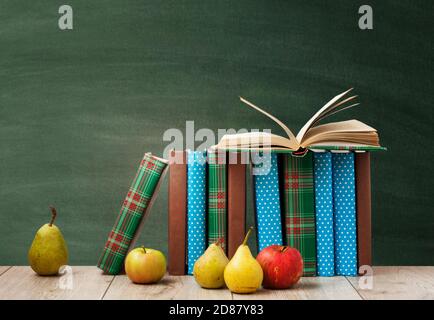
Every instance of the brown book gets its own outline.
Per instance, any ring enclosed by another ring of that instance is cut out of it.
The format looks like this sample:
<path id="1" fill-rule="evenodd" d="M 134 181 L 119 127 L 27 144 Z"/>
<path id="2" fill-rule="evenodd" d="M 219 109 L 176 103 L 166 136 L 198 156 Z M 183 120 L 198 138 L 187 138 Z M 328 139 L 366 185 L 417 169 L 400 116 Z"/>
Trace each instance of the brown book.
<path id="1" fill-rule="evenodd" d="M 372 266 L 372 247 L 371 240 L 372 242 L 371 223 L 371 191 L 370 168 L 370 152 L 364 152 L 362 153 L 356 153 L 355 162 L 356 184 L 356 195 L 357 217 L 358 254 L 358 267 L 365 265 Z"/>
<path id="2" fill-rule="evenodd" d="M 228 193 L 227 197 L 228 219 L 228 255 L 229 259 L 234 255 L 238 247 L 243 241 L 245 234 L 246 210 L 246 164 L 242 162 L 242 153 L 235 153 L 229 152 L 228 176 L 227 187 Z M 236 158 L 236 162 L 230 160 Z M 244 153 L 244 155 L 248 155 L 248 153 Z"/>
<path id="3" fill-rule="evenodd" d="M 169 257 L 168 272 L 172 275 L 186 275 L 186 238 L 187 216 L 187 168 L 186 155 L 185 151 L 171 151 L 171 159 L 169 163 L 169 180 L 168 203 L 168 249 Z"/>

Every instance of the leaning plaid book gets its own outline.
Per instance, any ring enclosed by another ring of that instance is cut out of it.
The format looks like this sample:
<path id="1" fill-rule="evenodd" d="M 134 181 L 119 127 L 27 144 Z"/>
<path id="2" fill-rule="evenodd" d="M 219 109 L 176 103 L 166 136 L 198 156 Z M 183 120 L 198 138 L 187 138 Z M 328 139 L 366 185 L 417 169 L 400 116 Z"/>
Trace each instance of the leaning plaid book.
<path id="1" fill-rule="evenodd" d="M 164 171 L 167 166 L 167 161 L 163 159 L 155 157 L 150 153 L 146 153 L 140 164 L 139 168 L 125 199 L 118 217 L 105 245 L 105 247 L 98 263 L 98 267 L 108 274 L 117 274 L 122 270 L 124 259 L 130 247 L 134 244 L 134 240 L 146 215 L 152 204 L 153 197 Z"/>
<path id="2" fill-rule="evenodd" d="M 208 152 L 208 243 L 209 245 L 213 243 L 220 242 L 222 248 L 226 253 L 227 245 L 227 176 L 226 155 L 226 151 L 217 151 L 211 148 Z"/>
<path id="3" fill-rule="evenodd" d="M 286 235 L 287 245 L 295 248 L 300 251 L 303 258 L 303 276 L 316 276 L 316 256 L 315 223 L 314 192 L 313 166 L 312 153 L 310 151 L 303 157 L 295 157 L 289 154 L 283 154 L 283 161 L 284 191 L 283 200 L 284 214 L 286 225 Z"/>

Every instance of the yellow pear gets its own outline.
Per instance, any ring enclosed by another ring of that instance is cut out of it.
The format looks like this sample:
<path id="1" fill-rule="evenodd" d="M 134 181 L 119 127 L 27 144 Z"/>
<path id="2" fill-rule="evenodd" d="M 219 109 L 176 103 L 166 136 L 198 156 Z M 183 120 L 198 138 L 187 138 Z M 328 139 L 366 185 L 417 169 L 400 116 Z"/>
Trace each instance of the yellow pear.
<path id="1" fill-rule="evenodd" d="M 231 292 L 238 293 L 253 293 L 261 286 L 263 278 L 263 271 L 260 265 L 252 255 L 250 250 L 247 244 L 247 240 L 253 228 L 250 228 L 242 244 L 238 248 L 234 255 L 226 267 L 224 273 L 224 279 L 227 286 Z"/>
<path id="2" fill-rule="evenodd" d="M 210 245 L 201 257 L 195 262 L 193 270 L 193 274 L 196 281 L 201 287 L 213 289 L 217 288 L 221 288 L 224 284 L 224 270 L 229 261 L 225 253 L 219 244 L 219 241 Z"/>
<path id="3" fill-rule="evenodd" d="M 37 274 L 46 276 L 47 275 L 54 275 L 58 274 L 59 268 L 64 265 L 67 265 L 68 261 L 68 252 L 66 244 L 62 234 L 59 228 L 53 224 L 57 214 L 54 207 L 50 207 L 52 215 L 51 221 L 47 224 L 43 225 L 37 232 L 28 253 L 28 259 L 31 267 Z"/>

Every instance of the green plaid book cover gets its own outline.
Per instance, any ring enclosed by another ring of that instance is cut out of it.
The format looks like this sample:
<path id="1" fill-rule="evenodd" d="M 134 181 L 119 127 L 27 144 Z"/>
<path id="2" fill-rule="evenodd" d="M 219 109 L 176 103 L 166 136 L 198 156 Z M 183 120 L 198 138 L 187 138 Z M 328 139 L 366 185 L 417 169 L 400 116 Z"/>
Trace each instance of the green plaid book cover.
<path id="1" fill-rule="evenodd" d="M 146 153 L 141 163 L 121 208 L 119 215 L 105 245 L 105 247 L 98 263 L 98 267 L 108 274 L 117 274 L 122 270 L 124 259 L 127 253 L 132 240 L 136 233 L 141 221 L 152 198 L 161 176 L 167 164 L 164 159 L 157 158 L 150 153 Z"/>
<path id="2" fill-rule="evenodd" d="M 223 151 L 209 150 L 208 155 L 208 245 L 219 241 L 223 250 L 226 252 L 227 246 L 227 176 L 226 153 Z"/>
<path id="3" fill-rule="evenodd" d="M 312 152 L 309 151 L 304 157 L 294 157 L 289 154 L 282 155 L 283 160 L 284 184 L 283 188 L 284 192 L 283 199 L 285 223 L 286 223 L 286 244 L 299 250 L 303 258 L 304 265 L 303 270 L 303 276 L 316 276 L 316 256 L 315 223 L 314 192 L 313 167 L 313 161 Z"/>

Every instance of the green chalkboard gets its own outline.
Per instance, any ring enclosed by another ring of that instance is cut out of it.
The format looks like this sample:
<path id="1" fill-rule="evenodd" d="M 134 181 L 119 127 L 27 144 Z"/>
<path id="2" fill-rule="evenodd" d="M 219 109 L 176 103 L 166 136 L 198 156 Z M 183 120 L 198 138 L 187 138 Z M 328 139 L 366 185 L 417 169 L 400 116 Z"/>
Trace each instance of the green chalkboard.
<path id="1" fill-rule="evenodd" d="M 336 120 L 356 118 L 378 128 L 382 143 L 389 151 L 376 153 L 372 156 L 374 264 L 401 265 L 434 264 L 433 173 L 432 167 L 433 85 L 433 41 L 434 21 L 432 1 L 369 1 L 373 9 L 374 26 L 373 30 L 361 30 L 358 25 L 360 1 L 243 1 L 170 1 L 112 0 L 98 1 L 72 0 L 67 3 L 73 8 L 73 30 L 59 30 L 59 8 L 65 1 L 37 1 L 1 0 L 0 9 L 0 265 L 27 264 L 27 251 L 37 228 L 49 219 L 48 204 L 58 207 L 58 222 L 70 248 L 71 264 L 95 265 L 141 158 L 147 150 L 161 156 L 167 143 L 163 141 L 163 133 L 171 127 L 184 131 L 186 120 L 195 120 L 195 128 L 270 128 L 281 134 L 281 130 L 263 116 L 242 105 L 237 97 L 241 95 L 264 107 L 297 131 L 313 113 L 334 95 L 354 86 L 362 106 L 337 116 Z M 140 240 L 148 246 L 167 251 L 167 181 L 166 181 L 145 226 Z M 252 223 L 251 204 L 248 221 Z"/>

